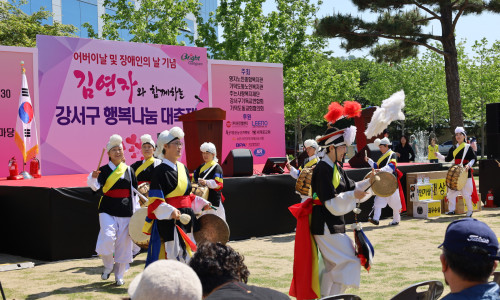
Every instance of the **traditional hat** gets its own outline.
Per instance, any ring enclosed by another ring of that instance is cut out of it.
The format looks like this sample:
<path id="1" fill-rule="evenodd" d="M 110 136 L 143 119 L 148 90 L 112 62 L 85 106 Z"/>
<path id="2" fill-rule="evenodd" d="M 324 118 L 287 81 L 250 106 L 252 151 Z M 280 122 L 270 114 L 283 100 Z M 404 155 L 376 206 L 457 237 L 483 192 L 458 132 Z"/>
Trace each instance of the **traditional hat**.
<path id="1" fill-rule="evenodd" d="M 119 145 L 120 149 L 124 149 L 123 148 L 122 142 L 123 140 L 121 136 L 117 134 L 113 134 L 110 138 L 106 146 L 107 153 L 108 152 L 113 148 Z"/>
<path id="2" fill-rule="evenodd" d="M 307 147 L 311 147 L 315 149 L 316 149 L 316 152 L 319 148 L 319 147 L 318 143 L 315 140 L 311 139 L 307 139 L 309 140 L 304 141 L 304 145 L 307 149 Z"/>
<path id="3" fill-rule="evenodd" d="M 169 130 L 166 130 L 160 133 L 157 140 L 157 147 L 154 155 L 160 159 L 164 158 L 164 157 L 162 152 L 165 144 L 169 144 L 171 142 L 176 139 L 181 139 L 184 137 L 184 133 L 181 128 L 177 127 L 174 127 Z"/>
<path id="4" fill-rule="evenodd" d="M 323 147 L 336 146 L 334 147 L 345 145 L 350 146 L 354 141 L 356 134 L 356 126 L 351 126 L 340 130 L 336 128 L 331 128 L 327 130 L 323 136 L 318 139 L 318 144 Z"/>
<path id="5" fill-rule="evenodd" d="M 151 135 L 147 134 L 145 134 L 141 136 L 141 140 L 142 144 L 140 145 L 143 145 L 147 143 L 153 146 L 154 149 L 156 147 L 155 143 L 152 138 Z"/>
<path id="6" fill-rule="evenodd" d="M 466 135 L 466 132 L 464 128 L 459 126 L 455 128 L 455 134 L 459 133 L 463 133 L 461 134 Z"/>
<path id="7" fill-rule="evenodd" d="M 141 273 L 134 278 L 130 285 L 128 292 L 132 300 L 160 299 L 179 300 L 197 300 L 202 299 L 202 286 L 200 281 L 194 270 L 185 264 L 174 260 L 169 259 L 167 260 L 159 260 L 152 263 Z"/>
<path id="8" fill-rule="evenodd" d="M 218 160 L 216 156 L 217 155 L 216 148 L 214 144 L 210 142 L 204 142 L 200 147 L 200 151 L 202 152 L 206 152 L 214 154 L 214 161 L 217 162 Z"/>
<path id="9" fill-rule="evenodd" d="M 388 145 L 386 146 L 392 145 L 389 139 L 385 137 L 381 139 L 379 139 L 377 138 L 374 142 L 375 146 L 377 146 L 377 147 L 381 145 Z"/>

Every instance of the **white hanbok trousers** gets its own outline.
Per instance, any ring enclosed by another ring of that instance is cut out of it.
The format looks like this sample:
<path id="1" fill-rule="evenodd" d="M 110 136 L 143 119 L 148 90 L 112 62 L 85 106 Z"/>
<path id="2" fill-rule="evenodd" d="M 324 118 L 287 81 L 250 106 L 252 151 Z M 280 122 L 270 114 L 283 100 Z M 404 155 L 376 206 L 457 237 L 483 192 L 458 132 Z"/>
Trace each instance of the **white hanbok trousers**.
<path id="1" fill-rule="evenodd" d="M 402 207 L 399 190 L 399 187 L 392 195 L 388 197 L 384 197 L 376 196 L 374 202 L 374 214 L 373 219 L 378 221 L 380 218 L 382 209 L 388 205 L 392 208 L 393 212 L 393 222 L 397 222 L 399 223 L 401 219 L 400 215 L 400 211 Z"/>
<path id="2" fill-rule="evenodd" d="M 100 213 L 99 215 L 100 229 L 95 250 L 102 259 L 106 270 L 114 270 L 116 279 L 122 279 L 127 267 L 127 265 L 133 261 L 132 252 L 133 243 L 129 235 L 128 224 L 129 226 L 130 217 L 115 217 L 105 213 Z"/>
<path id="3" fill-rule="evenodd" d="M 359 259 L 355 254 L 354 242 L 344 233 L 331 234 L 325 224 L 325 235 L 314 235 L 315 240 L 323 258 L 325 267 L 322 274 L 321 285 L 321 296 L 324 297 L 343 293 L 348 287 L 359 288 L 360 282 L 361 265 Z"/>
<path id="4" fill-rule="evenodd" d="M 450 189 L 449 188 L 447 193 L 448 205 L 448 211 L 455 211 L 456 205 L 456 199 L 458 195 L 462 195 L 462 196 L 465 200 L 468 212 L 472 212 L 473 210 L 473 206 L 471 196 L 472 196 L 473 188 L 472 178 L 468 178 L 466 183 L 463 189 L 459 191 Z"/>

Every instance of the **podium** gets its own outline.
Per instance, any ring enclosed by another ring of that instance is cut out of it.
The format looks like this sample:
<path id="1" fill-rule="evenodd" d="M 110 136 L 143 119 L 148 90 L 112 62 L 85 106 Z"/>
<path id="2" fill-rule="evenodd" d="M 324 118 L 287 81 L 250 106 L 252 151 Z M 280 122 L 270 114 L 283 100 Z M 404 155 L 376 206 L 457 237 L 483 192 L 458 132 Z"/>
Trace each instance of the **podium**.
<path id="1" fill-rule="evenodd" d="M 183 130 L 185 134 L 185 139 L 184 137 L 187 166 L 190 172 L 192 172 L 203 163 L 203 161 L 200 150 L 201 144 L 205 142 L 211 142 L 216 146 L 217 152 L 217 157 L 221 162 L 222 144 L 223 122 L 226 118 L 226 112 L 219 108 L 205 108 L 200 110 L 196 111 L 180 116 L 179 119 L 183 124 Z"/>

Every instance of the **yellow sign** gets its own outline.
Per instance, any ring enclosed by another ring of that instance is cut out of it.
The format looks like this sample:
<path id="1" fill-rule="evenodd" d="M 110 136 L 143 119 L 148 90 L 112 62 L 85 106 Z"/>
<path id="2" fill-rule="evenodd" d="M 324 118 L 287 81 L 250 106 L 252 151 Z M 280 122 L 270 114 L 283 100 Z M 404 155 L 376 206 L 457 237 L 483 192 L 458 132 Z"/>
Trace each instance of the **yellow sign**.
<path id="1" fill-rule="evenodd" d="M 437 201 L 429 201 L 428 204 L 428 214 L 427 216 L 428 218 L 433 217 L 439 217 L 441 214 L 441 202 L 436 200 Z"/>
<path id="2" fill-rule="evenodd" d="M 439 179 L 431 179 L 430 182 L 433 186 L 433 199 L 435 200 L 439 200 L 444 199 L 447 193 L 446 180 L 446 178 L 441 178 Z"/>
<path id="3" fill-rule="evenodd" d="M 418 185 L 418 199 L 419 201 L 428 200 L 432 200 L 432 186 L 431 184 L 428 184 L 424 185 Z"/>

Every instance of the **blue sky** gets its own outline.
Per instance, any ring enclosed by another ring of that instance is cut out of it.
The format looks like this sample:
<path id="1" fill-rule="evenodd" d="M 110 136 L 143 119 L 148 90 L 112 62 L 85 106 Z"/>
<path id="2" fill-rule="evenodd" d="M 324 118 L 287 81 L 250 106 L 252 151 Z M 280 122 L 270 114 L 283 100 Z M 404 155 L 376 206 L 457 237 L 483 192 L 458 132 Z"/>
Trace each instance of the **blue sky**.
<path id="1" fill-rule="evenodd" d="M 467 38 L 467 51 L 470 55 L 472 52 L 471 47 L 476 40 L 480 40 L 485 36 L 491 45 L 493 41 L 500 40 L 500 30 L 496 27 L 500 25 L 500 14 L 483 14 L 476 16 L 462 16 L 457 25 L 456 32 L 457 42 Z M 368 21 L 375 19 L 375 15 L 369 13 L 360 13 L 350 0 L 324 0 L 317 15 L 318 19 L 338 12 L 345 13 L 350 13 L 355 16 L 359 16 Z M 329 39 L 329 50 L 333 51 L 335 56 L 343 56 L 354 55 L 360 57 L 367 56 L 370 50 L 352 51 L 347 54 L 344 50 L 340 48 L 341 38 Z M 440 24 L 435 20 L 425 32 L 433 31 L 437 35 L 441 33 Z M 264 13 L 271 11 L 276 8 L 273 0 L 268 0 L 264 6 Z M 426 48 L 421 48 L 421 53 Z"/>

